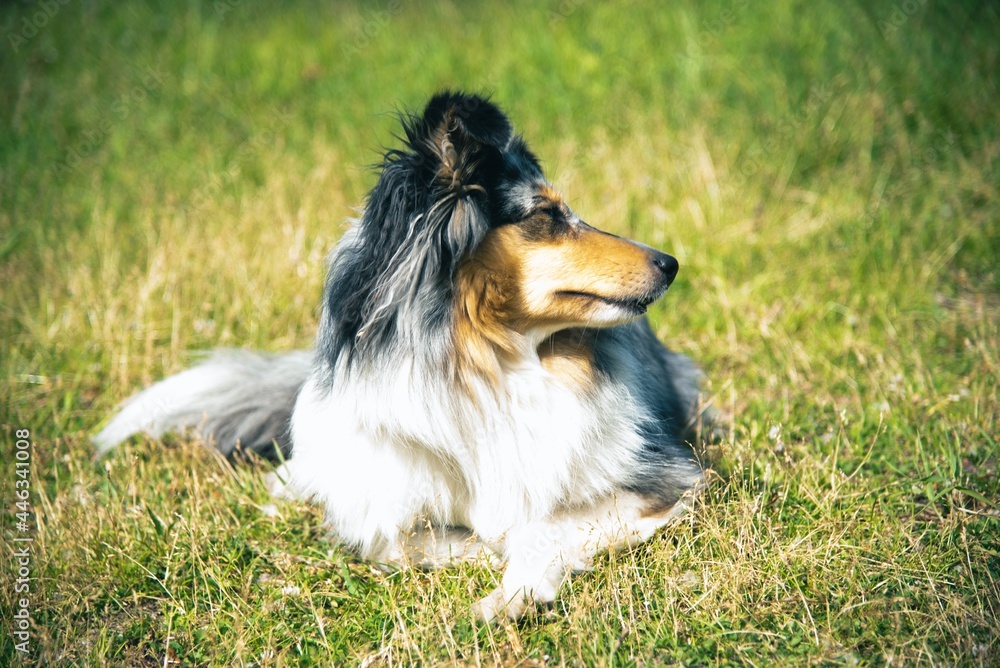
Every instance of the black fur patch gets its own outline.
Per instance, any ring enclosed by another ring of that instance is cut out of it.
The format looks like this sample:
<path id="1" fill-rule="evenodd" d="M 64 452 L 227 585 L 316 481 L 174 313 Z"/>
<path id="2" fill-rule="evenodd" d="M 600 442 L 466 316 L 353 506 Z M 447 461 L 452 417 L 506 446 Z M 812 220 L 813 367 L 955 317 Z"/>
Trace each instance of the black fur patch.
<path id="1" fill-rule="evenodd" d="M 692 419 L 697 407 L 701 374 L 691 360 L 664 347 L 656 337 L 647 320 L 642 320 L 607 330 L 605 335 L 599 338 L 595 351 L 597 368 L 607 373 L 626 385 L 634 398 L 644 406 L 651 419 L 642 429 L 644 445 L 638 453 L 634 472 L 628 488 L 666 508 L 671 506 L 694 484 L 702 468 L 692 447 L 697 435 Z"/>
<path id="2" fill-rule="evenodd" d="M 500 109 L 484 97 L 444 91 L 432 98 L 421 115 L 402 115 L 405 148 L 388 152 L 383 159 L 379 181 L 369 195 L 354 238 L 342 244 L 332 260 L 325 288 L 324 309 L 319 335 L 319 348 L 333 369 L 343 354 L 348 360 L 388 352 L 402 340 L 416 346 L 432 338 L 446 322 L 451 308 L 453 278 L 461 260 L 476 248 L 490 228 L 523 215 L 516 202 L 507 201 L 514 184 L 541 179 L 538 162 L 521 138 L 513 136 L 512 125 Z"/>

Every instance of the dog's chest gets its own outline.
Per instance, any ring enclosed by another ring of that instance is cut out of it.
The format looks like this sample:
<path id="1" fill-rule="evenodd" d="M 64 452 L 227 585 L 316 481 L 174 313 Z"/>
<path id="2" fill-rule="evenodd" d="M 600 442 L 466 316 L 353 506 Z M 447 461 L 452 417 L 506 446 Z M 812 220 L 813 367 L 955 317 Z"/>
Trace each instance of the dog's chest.
<path id="1" fill-rule="evenodd" d="M 455 392 L 443 396 L 426 387 L 417 392 L 396 392 L 394 402 L 398 409 L 393 420 L 383 426 L 382 437 L 399 438 L 404 446 L 421 448 L 440 457 L 443 468 L 462 475 L 471 496 L 485 503 L 521 505 L 528 514 L 545 513 L 555 507 L 584 503 L 607 494 L 624 484 L 634 470 L 636 457 L 642 446 L 641 426 L 647 418 L 641 408 L 623 387 L 607 382 L 582 390 L 564 383 L 538 365 L 506 370 L 501 387 L 484 386 L 473 396 Z"/>

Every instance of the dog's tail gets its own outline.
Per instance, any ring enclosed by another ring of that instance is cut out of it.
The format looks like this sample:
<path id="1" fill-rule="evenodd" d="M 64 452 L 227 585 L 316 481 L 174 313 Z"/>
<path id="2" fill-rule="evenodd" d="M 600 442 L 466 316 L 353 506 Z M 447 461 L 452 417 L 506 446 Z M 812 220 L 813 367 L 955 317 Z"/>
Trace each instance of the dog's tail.
<path id="1" fill-rule="evenodd" d="M 199 365 L 163 380 L 140 392 L 122 404 L 119 412 L 93 439 L 99 453 L 103 454 L 128 437 L 141 432 L 157 438 L 169 431 L 193 431 L 214 442 L 225 456 L 252 451 L 267 458 L 290 457 L 289 422 L 295 400 L 311 369 L 313 357 L 311 352 L 301 351 L 282 355 L 268 356 L 242 351 L 217 351 Z"/>

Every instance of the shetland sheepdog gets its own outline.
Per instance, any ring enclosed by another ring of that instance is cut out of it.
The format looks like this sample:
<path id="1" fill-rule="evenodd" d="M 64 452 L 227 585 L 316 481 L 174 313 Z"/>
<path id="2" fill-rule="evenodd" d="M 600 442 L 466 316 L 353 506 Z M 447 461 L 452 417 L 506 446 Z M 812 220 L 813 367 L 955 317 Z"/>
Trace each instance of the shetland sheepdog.
<path id="1" fill-rule="evenodd" d="M 432 97 L 422 114 L 402 115 L 404 147 L 387 153 L 360 217 L 340 241 L 330 259 L 315 350 L 276 356 L 224 351 L 135 395 L 94 439 L 101 453 L 139 431 L 157 437 L 170 430 L 195 430 L 228 455 L 244 450 L 279 459 L 280 493 L 317 501 L 337 539 L 378 563 L 433 567 L 483 557 L 506 566 L 499 586 L 473 606 L 480 619 L 519 618 L 530 604 L 552 602 L 568 573 L 588 567 L 598 552 L 643 541 L 681 512 L 704 474 L 690 444 L 701 375 L 691 360 L 662 346 L 644 318 L 647 307 L 667 291 L 679 269 L 672 256 L 585 224 L 543 175 L 540 163 L 500 109 L 483 96 L 445 92 Z"/>

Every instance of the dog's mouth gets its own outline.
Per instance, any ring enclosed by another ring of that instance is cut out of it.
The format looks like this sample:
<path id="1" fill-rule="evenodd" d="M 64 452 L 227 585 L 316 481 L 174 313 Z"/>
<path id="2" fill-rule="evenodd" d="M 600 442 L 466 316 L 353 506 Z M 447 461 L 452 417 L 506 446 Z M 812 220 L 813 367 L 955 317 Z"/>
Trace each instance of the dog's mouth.
<path id="1" fill-rule="evenodd" d="M 648 306 L 656 300 L 663 292 L 651 294 L 643 295 L 639 297 L 626 299 L 610 297 L 581 291 L 560 291 L 558 294 L 563 297 L 595 301 L 610 305 L 620 309 L 625 312 L 636 316 L 644 314 Z"/>

